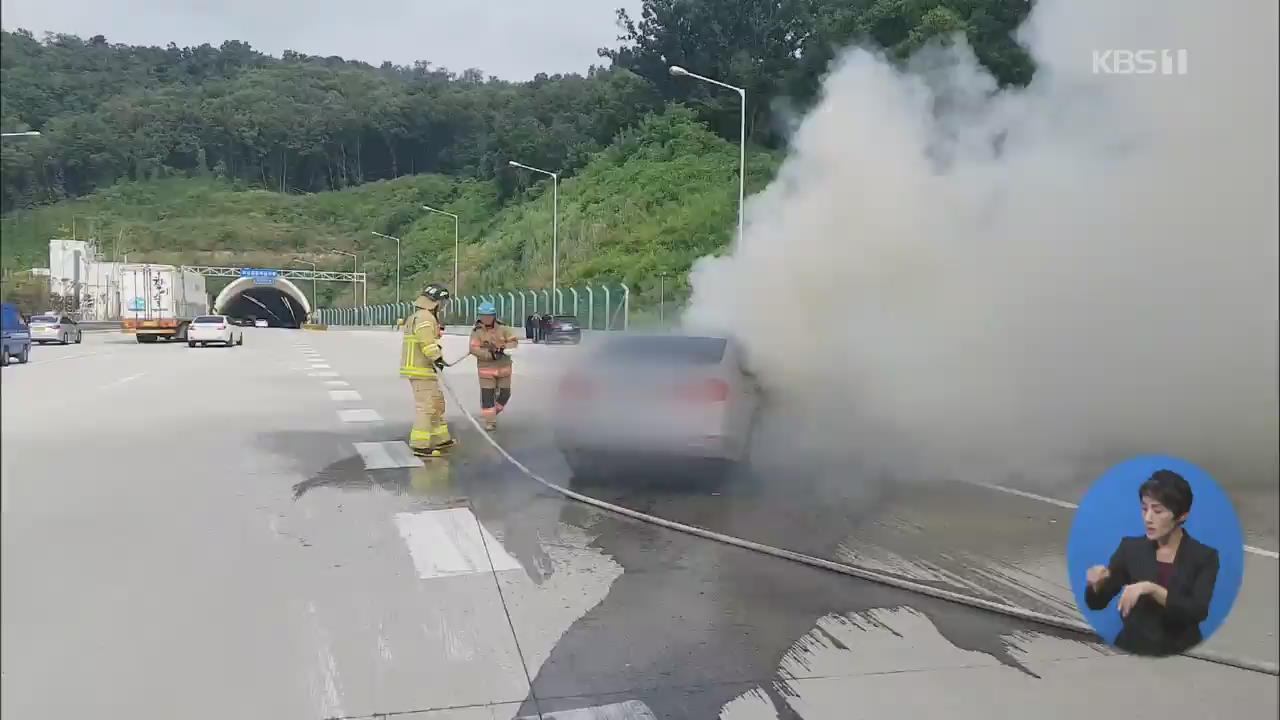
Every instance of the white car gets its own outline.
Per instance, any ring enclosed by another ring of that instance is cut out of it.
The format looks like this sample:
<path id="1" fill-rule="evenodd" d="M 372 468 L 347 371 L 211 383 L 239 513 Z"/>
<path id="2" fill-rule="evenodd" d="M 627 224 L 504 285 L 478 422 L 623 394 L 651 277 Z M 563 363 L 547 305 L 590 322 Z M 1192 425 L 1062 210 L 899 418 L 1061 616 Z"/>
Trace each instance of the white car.
<path id="1" fill-rule="evenodd" d="M 39 344 L 54 342 L 64 345 L 74 342 L 78 344 L 82 342 L 82 333 L 77 322 L 69 316 L 64 314 L 49 313 L 31 317 L 29 325 L 32 341 Z"/>
<path id="2" fill-rule="evenodd" d="M 742 350 L 732 338 L 676 334 L 648 335 L 620 334 L 602 341 L 563 377 L 553 425 L 558 445 L 575 476 L 600 476 L 618 468 L 652 467 L 664 460 L 699 471 L 701 476 L 723 476 L 748 458 L 752 434 L 762 398 L 759 384 L 744 366 Z"/>
<path id="3" fill-rule="evenodd" d="M 232 323 L 229 317 L 222 315 L 208 315 L 196 317 L 188 327 L 187 338 L 189 347 L 204 346 L 215 343 L 227 346 L 243 345 L 244 341 L 243 330 Z"/>

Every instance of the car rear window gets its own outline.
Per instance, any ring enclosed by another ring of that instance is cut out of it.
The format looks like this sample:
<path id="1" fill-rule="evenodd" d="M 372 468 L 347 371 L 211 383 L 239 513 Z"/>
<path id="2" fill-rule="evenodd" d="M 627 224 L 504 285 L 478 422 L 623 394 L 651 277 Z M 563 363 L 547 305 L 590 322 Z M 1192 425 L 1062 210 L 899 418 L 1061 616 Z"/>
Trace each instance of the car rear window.
<path id="1" fill-rule="evenodd" d="M 56 316 L 42 315 L 31 317 L 31 323 L 58 323 L 58 319 Z"/>
<path id="2" fill-rule="evenodd" d="M 197 324 L 221 324 L 225 322 L 225 318 L 218 316 L 202 316 L 196 318 L 193 322 Z"/>
<path id="3" fill-rule="evenodd" d="M 709 365 L 721 363 L 728 342 L 723 338 L 687 336 L 657 336 L 651 337 L 635 336 L 612 339 L 600 352 L 601 356 L 609 360 L 628 362 L 663 362 L 684 365 Z"/>

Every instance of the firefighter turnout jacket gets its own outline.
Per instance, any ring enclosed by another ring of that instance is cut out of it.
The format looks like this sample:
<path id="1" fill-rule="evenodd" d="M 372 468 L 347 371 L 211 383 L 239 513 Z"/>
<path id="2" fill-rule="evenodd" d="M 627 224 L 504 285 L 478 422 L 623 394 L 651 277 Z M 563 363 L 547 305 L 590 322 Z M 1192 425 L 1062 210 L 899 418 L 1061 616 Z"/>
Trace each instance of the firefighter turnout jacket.
<path id="1" fill-rule="evenodd" d="M 517 346 L 518 338 L 509 326 L 496 321 L 492 327 L 487 327 L 481 322 L 477 322 L 472 331 L 470 339 L 470 351 L 477 359 L 478 373 L 481 378 L 509 377 L 512 370 L 512 360 L 507 354 L 501 354 L 494 358 L 490 348 L 501 348 L 508 352 Z"/>
<path id="2" fill-rule="evenodd" d="M 435 363 L 441 356 L 440 340 L 442 331 L 434 312 L 438 305 L 435 301 L 425 297 L 419 297 L 415 302 L 415 310 L 404 322 L 400 375 L 411 378 L 433 378 L 437 376 Z"/>

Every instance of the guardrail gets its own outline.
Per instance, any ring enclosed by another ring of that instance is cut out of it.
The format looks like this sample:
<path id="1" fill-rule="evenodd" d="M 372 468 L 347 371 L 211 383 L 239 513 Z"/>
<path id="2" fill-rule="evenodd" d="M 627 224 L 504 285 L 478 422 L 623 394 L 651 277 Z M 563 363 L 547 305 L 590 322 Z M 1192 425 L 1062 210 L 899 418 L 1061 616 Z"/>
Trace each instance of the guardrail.
<path id="1" fill-rule="evenodd" d="M 619 283 L 551 289 L 498 291 L 463 295 L 446 300 L 441 317 L 446 324 L 473 325 L 479 304 L 486 302 L 493 303 L 500 319 L 513 326 L 523 328 L 527 317 L 537 313 L 573 314 L 583 321 L 583 330 L 626 331 L 630 323 L 630 287 Z M 394 326 L 397 321 L 408 316 L 413 310 L 412 301 L 346 308 L 319 308 L 312 313 L 311 322 L 333 326 Z"/>

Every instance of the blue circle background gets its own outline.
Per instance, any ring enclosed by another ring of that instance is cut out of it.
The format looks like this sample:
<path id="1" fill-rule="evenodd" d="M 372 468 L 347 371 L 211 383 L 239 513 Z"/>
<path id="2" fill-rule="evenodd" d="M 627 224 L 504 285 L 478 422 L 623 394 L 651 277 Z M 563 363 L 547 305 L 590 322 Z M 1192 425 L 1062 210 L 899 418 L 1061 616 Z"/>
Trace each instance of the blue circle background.
<path id="1" fill-rule="evenodd" d="M 1102 639 L 1111 644 L 1122 627 L 1122 619 L 1116 607 L 1119 594 L 1101 611 L 1089 611 L 1084 599 L 1087 569 L 1094 565 L 1107 565 L 1122 537 L 1144 535 L 1138 487 L 1157 470 L 1168 469 L 1182 475 L 1192 487 L 1193 503 L 1185 528 L 1192 537 L 1218 551 L 1220 566 L 1208 616 L 1199 626 L 1205 641 L 1225 622 L 1239 592 L 1243 575 L 1243 533 L 1236 511 L 1228 496 L 1205 471 L 1186 461 L 1174 457 L 1151 455 L 1132 458 L 1111 468 L 1099 478 L 1083 497 L 1074 516 L 1067 546 L 1067 561 L 1070 585 L 1081 613 Z"/>

